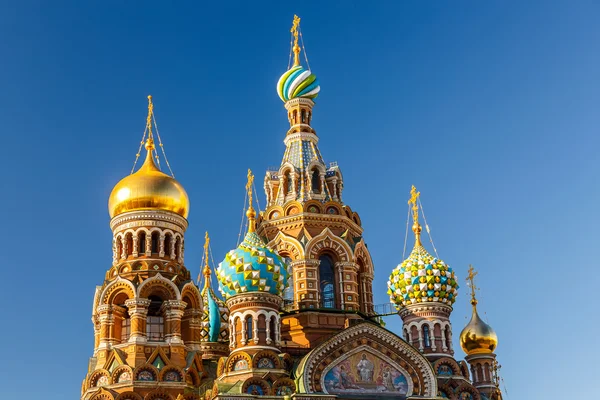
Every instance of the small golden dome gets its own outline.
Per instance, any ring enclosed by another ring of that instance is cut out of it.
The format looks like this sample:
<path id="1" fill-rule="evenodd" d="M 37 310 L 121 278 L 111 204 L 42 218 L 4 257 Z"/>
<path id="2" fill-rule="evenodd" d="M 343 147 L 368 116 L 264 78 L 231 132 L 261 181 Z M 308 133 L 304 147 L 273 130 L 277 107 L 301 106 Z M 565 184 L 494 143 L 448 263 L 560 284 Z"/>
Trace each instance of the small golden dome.
<path id="1" fill-rule="evenodd" d="M 494 330 L 479 317 L 476 307 L 476 300 L 473 306 L 473 313 L 470 321 L 460 334 L 460 344 L 462 348 L 467 355 L 482 353 L 491 353 L 496 349 L 498 342 L 497 336 Z"/>
<path id="2" fill-rule="evenodd" d="M 189 200 L 186 192 L 181 184 L 173 178 L 159 170 L 153 160 L 152 151 L 154 147 L 153 140 L 149 139 L 146 144 L 147 154 L 145 161 L 138 171 L 122 179 L 113 189 L 108 201 L 109 213 L 111 218 L 126 212 L 142 210 L 162 210 L 174 212 L 187 219 L 189 212 Z"/>

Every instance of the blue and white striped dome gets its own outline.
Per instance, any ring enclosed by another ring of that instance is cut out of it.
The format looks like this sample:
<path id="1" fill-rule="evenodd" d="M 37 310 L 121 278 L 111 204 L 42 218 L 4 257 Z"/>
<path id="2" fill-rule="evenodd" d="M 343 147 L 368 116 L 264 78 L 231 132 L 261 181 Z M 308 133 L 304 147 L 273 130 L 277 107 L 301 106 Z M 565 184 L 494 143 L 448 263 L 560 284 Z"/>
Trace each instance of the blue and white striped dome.
<path id="1" fill-rule="evenodd" d="M 282 75 L 277 84 L 277 92 L 280 98 L 285 102 L 298 97 L 314 99 L 318 96 L 320 89 L 319 83 L 317 77 L 309 70 L 304 69 L 302 66 L 298 65 L 293 67 Z"/>

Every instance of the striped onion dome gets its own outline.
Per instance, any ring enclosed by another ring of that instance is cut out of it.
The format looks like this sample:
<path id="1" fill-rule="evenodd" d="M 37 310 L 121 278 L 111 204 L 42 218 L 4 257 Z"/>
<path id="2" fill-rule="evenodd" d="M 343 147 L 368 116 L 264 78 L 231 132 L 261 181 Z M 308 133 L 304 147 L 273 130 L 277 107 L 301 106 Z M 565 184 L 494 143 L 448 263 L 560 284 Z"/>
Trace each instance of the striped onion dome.
<path id="1" fill-rule="evenodd" d="M 320 89 L 319 83 L 317 77 L 310 70 L 304 69 L 300 64 L 290 69 L 282 75 L 277 84 L 277 92 L 282 101 L 286 102 L 295 98 L 308 98 L 313 99 L 318 96 Z"/>

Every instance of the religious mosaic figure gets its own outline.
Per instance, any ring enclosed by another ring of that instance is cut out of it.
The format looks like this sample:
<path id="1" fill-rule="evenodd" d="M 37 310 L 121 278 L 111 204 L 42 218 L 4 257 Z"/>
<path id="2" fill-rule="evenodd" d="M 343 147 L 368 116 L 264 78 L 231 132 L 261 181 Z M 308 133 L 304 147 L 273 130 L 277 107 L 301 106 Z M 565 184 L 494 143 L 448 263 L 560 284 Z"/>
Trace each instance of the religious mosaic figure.
<path id="1" fill-rule="evenodd" d="M 357 371 L 361 382 L 372 382 L 373 380 L 374 364 L 370 360 L 366 358 L 366 354 L 362 354 L 362 358 L 357 365 Z"/>
<path id="2" fill-rule="evenodd" d="M 384 371 L 383 374 L 383 384 L 387 391 L 397 391 L 397 390 L 394 384 L 394 378 L 391 370 L 389 366 L 387 366 Z"/>

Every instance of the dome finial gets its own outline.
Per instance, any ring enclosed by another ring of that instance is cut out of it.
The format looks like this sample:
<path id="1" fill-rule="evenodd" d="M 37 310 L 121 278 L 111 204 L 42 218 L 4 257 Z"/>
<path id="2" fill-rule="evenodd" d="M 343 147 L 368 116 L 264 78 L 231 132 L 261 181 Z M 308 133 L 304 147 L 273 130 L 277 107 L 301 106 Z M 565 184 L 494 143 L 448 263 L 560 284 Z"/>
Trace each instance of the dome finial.
<path id="1" fill-rule="evenodd" d="M 248 233 L 255 232 L 256 224 L 255 220 L 256 214 L 255 210 L 253 208 L 253 188 L 254 176 L 252 173 L 251 169 L 248 169 L 247 180 L 246 188 L 248 196 L 249 206 L 246 214 L 248 218 Z"/>
<path id="2" fill-rule="evenodd" d="M 471 265 L 470 264 L 468 272 L 467 281 L 471 289 L 471 304 L 475 307 L 477 304 L 476 294 L 477 286 L 475 285 L 474 278 L 479 273 L 475 271 L 473 266 Z"/>
<path id="3" fill-rule="evenodd" d="M 210 282 L 211 271 L 209 265 L 209 247 L 210 239 L 207 231 L 206 230 L 205 235 L 204 254 L 205 264 L 203 269 L 203 273 L 205 278 L 205 287 L 206 287 L 210 286 L 209 282 Z"/>
<path id="4" fill-rule="evenodd" d="M 155 149 L 152 131 L 152 121 L 153 109 L 152 96 L 148 94 L 148 108 L 147 123 L 146 127 L 148 132 L 148 138 L 145 145 L 145 148 L 150 152 Z"/>
<path id="5" fill-rule="evenodd" d="M 299 56 L 301 49 L 298 43 L 299 37 L 299 24 L 301 19 L 296 15 L 294 15 L 294 18 L 292 27 L 290 31 L 293 34 L 294 38 L 294 44 L 292 49 L 294 53 L 294 62 L 293 66 L 299 66 L 300 64 L 300 60 Z"/>
<path id="6" fill-rule="evenodd" d="M 412 209 L 413 223 L 412 229 L 415 234 L 415 247 L 419 247 L 423 245 L 422 244 L 420 238 L 422 228 L 419 222 L 418 217 L 418 207 L 417 202 L 421 192 L 417 192 L 416 187 L 413 185 L 410 192 L 411 196 L 408 202 L 409 205 L 412 205 Z"/>

